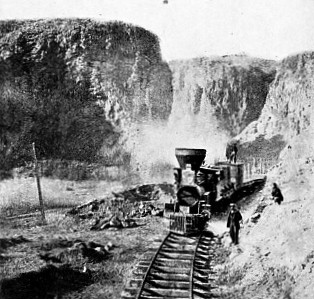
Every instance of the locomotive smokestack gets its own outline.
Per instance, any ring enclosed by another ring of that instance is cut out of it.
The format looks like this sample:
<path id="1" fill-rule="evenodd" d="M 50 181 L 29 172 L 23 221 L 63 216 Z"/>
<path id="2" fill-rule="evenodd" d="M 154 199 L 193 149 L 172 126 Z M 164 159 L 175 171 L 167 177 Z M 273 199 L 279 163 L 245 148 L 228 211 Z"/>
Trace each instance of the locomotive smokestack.
<path id="1" fill-rule="evenodd" d="M 206 156 L 206 150 L 204 149 L 181 148 L 180 148 L 175 148 L 175 153 L 177 160 L 179 163 L 181 169 L 185 169 L 187 164 L 190 164 L 193 171 L 198 171 L 202 163 Z"/>

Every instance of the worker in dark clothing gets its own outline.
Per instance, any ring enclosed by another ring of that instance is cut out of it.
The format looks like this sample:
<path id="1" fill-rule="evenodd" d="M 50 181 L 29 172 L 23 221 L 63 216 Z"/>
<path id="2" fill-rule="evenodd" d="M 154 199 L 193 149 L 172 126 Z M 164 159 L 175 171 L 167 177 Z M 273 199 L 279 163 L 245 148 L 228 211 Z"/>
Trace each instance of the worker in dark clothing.
<path id="1" fill-rule="evenodd" d="M 273 198 L 274 202 L 275 201 L 279 206 L 283 200 L 283 196 L 280 189 L 279 188 L 276 183 L 273 183 L 273 186 L 271 194 Z"/>
<path id="2" fill-rule="evenodd" d="M 230 230 L 230 236 L 232 240 L 232 244 L 233 242 L 236 246 L 239 242 L 239 238 L 240 222 L 243 223 L 242 216 L 241 214 L 234 203 L 232 203 L 231 205 L 230 203 L 231 209 L 229 213 L 227 222 L 227 226 Z"/>
<path id="3" fill-rule="evenodd" d="M 232 150 L 230 157 L 230 162 L 232 163 L 236 163 L 237 159 L 237 154 L 238 150 L 236 144 L 234 144 Z"/>
<path id="4" fill-rule="evenodd" d="M 228 162 L 231 163 L 236 163 L 237 159 L 237 155 L 238 151 L 236 144 L 235 143 L 233 144 L 227 144 L 226 153 L 226 157 Z"/>
<path id="5" fill-rule="evenodd" d="M 229 145 L 231 144 L 227 144 L 226 149 L 226 158 L 228 162 L 230 162 L 230 158 L 232 150 L 231 146 Z"/>

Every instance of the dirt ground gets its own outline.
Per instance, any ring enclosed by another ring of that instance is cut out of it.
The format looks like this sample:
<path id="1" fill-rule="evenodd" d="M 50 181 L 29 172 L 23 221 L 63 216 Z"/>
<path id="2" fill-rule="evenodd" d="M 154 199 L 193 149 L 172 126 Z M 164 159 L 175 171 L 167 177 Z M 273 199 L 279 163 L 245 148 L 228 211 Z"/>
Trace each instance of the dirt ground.
<path id="1" fill-rule="evenodd" d="M 0 298 L 6 299 L 31 298 L 119 298 L 122 290 L 132 276 L 132 271 L 136 269 L 136 265 L 154 241 L 162 240 L 168 230 L 168 219 L 150 216 L 138 219 L 138 227 L 97 231 L 91 231 L 89 226 L 73 217 L 64 215 L 68 209 L 58 208 L 47 214 L 48 225 L 43 226 L 35 219 L 21 219 L 17 221 L 1 222 L 0 247 L 0 283 L 1 289 Z M 222 242 L 221 253 L 215 264 L 217 291 L 219 298 L 264 299 L 268 298 L 293 299 L 313 298 L 314 280 L 313 272 L 314 258 L 313 226 L 314 218 L 314 164 L 312 159 L 302 159 L 297 164 L 287 163 L 278 164 L 269 174 L 265 188 L 261 191 L 240 201 L 239 206 L 245 221 L 240 232 L 240 242 L 238 246 L 231 245 L 226 225 L 226 213 L 210 220 L 208 228 L 221 237 Z M 70 259 L 68 263 L 59 264 L 46 262 L 40 258 L 40 253 L 50 246 L 61 247 L 64 242 L 73 242 L 78 239 L 84 242 L 92 241 L 105 245 L 110 241 L 115 245 L 106 259 L 100 262 L 92 263 L 80 258 Z M 273 182 L 277 182 L 283 193 L 284 201 L 280 206 L 273 202 L 270 195 Z M 258 210 L 261 216 L 255 221 L 251 221 L 251 217 Z"/>
<path id="2" fill-rule="evenodd" d="M 136 267 L 137 262 L 155 239 L 162 238 L 167 232 L 168 226 L 165 219 L 158 217 L 147 217 L 139 221 L 139 226 L 132 228 L 95 231 L 90 231 L 88 227 L 83 227 L 70 217 L 65 217 L 60 214 L 60 221 L 48 221 L 48 225 L 44 226 L 36 225 L 24 228 L 23 220 L 10 227 L 7 223 L 5 231 L 2 235 L 0 241 L 2 254 L 0 271 L 1 285 L 1 298 L 5 299 L 10 298 L 119 298 L 123 287 L 132 276 L 132 272 Z M 94 263 L 79 259 L 69 260 L 68 264 L 51 264 L 42 260 L 39 255 L 44 249 L 61 248 L 65 241 L 70 242 L 78 239 L 85 242 L 92 241 L 105 245 L 110 242 L 115 245 L 108 257 L 103 261 Z M 23 240 L 19 242 L 11 242 L 16 239 L 23 233 Z M 85 264 L 88 268 L 88 273 L 82 272 Z M 53 215 L 54 220 L 58 217 Z"/>
<path id="3" fill-rule="evenodd" d="M 105 205 L 111 206 L 110 199 L 114 198 L 112 191 L 119 192 L 124 190 L 119 182 L 89 181 L 79 182 L 55 180 L 45 178 L 41 181 L 46 210 L 47 225 L 42 225 L 38 208 L 38 201 L 35 182 L 33 178 L 22 178 L 0 182 L 0 186 L 2 198 L 0 204 L 1 211 L 0 224 L 0 298 L 6 299 L 31 298 L 120 298 L 120 294 L 124 286 L 130 279 L 138 261 L 151 245 L 154 239 L 162 239 L 167 232 L 168 226 L 167 220 L 156 216 L 151 216 L 135 219 L 138 226 L 120 229 L 114 228 L 97 231 L 91 230 L 91 220 L 87 219 L 83 220 L 75 215 L 65 215 L 71 208 L 94 199 L 101 199 L 105 201 Z M 72 249 L 78 242 L 82 243 L 94 242 L 106 247 L 110 242 L 114 246 L 102 260 L 92 261 L 78 254 Z M 21 214 L 37 212 L 37 216 L 22 218 L 16 218 L 17 211 Z M 62 256 L 62 263 L 52 260 L 43 259 L 47 256 Z"/>

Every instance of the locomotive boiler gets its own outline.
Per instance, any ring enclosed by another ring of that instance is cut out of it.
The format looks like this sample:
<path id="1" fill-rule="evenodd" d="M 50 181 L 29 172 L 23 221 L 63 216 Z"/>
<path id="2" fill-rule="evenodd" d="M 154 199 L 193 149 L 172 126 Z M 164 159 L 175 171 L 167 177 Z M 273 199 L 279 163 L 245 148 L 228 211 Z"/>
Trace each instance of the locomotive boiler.
<path id="1" fill-rule="evenodd" d="M 176 202 L 174 203 L 165 205 L 165 210 L 168 214 L 170 219 L 170 230 L 175 232 L 187 234 L 202 230 L 211 216 L 211 212 L 218 210 L 222 203 L 227 204 L 235 200 L 234 196 L 243 186 L 243 163 L 232 163 L 223 161 L 215 163 L 214 165 L 205 165 L 204 160 L 206 156 L 206 149 L 179 148 L 175 148 L 175 154 L 180 167 L 174 168 L 176 196 Z"/>

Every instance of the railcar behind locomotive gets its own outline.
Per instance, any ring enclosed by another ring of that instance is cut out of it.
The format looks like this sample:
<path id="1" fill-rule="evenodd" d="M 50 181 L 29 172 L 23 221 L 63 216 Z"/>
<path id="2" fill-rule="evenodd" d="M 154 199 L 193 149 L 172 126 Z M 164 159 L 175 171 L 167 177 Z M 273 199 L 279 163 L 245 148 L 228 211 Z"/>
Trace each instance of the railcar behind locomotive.
<path id="1" fill-rule="evenodd" d="M 249 185 L 243 182 L 243 163 L 232 163 L 223 161 L 215 163 L 214 165 L 205 165 L 204 160 L 206 156 L 206 149 L 176 148 L 175 153 L 177 159 L 180 167 L 174 169 L 175 185 L 177 198 L 176 203 L 165 204 L 165 210 L 170 219 L 170 230 L 179 233 L 187 234 L 203 230 L 210 217 L 212 211 L 217 210 L 219 206 L 223 203 L 227 204 L 235 200 L 234 195 L 245 186 Z"/>

